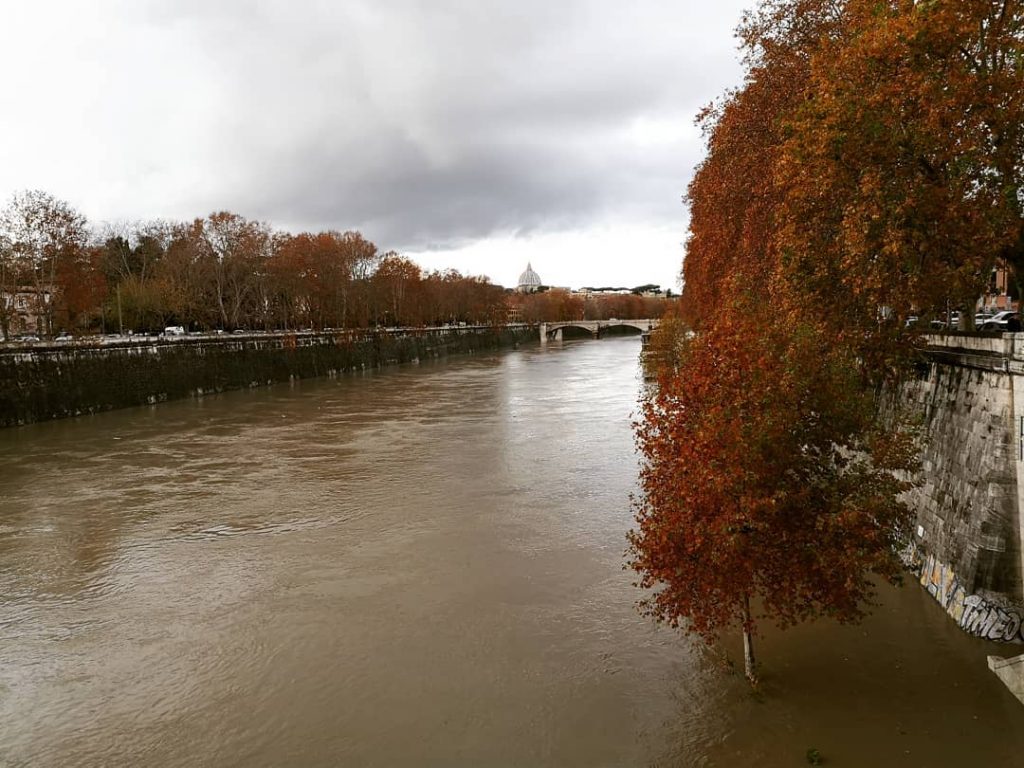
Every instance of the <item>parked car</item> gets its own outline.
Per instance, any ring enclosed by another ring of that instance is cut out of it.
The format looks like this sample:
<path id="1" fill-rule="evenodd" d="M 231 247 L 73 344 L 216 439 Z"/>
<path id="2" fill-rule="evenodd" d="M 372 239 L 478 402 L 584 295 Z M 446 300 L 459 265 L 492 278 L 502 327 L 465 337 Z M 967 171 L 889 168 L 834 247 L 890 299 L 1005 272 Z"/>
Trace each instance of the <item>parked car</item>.
<path id="1" fill-rule="evenodd" d="M 179 325 L 180 326 L 167 326 L 162 333 L 166 336 L 182 336 L 186 335 L 184 327 Z"/>
<path id="2" fill-rule="evenodd" d="M 54 341 L 60 343 L 65 343 L 74 341 L 74 337 L 70 334 L 66 332 L 63 332 L 55 337 Z"/>
<path id="3" fill-rule="evenodd" d="M 998 313 L 994 316 L 984 322 L 981 326 L 981 330 L 988 331 L 1019 331 L 1021 327 L 1019 312 L 1006 310 Z"/>

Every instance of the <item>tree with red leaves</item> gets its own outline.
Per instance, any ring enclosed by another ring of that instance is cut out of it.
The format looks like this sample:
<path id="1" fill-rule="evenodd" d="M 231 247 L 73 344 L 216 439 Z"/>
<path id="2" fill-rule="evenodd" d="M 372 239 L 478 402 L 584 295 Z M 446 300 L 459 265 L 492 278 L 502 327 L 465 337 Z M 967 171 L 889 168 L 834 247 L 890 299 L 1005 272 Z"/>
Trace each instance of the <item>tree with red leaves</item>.
<path id="1" fill-rule="evenodd" d="M 719 321 L 682 341 L 681 358 L 663 373 L 644 401 L 636 435 L 643 461 L 636 529 L 629 534 L 631 565 L 640 575 L 639 586 L 654 591 L 641 604 L 645 614 L 713 640 L 729 625 L 743 628 L 746 676 L 756 683 L 753 643 L 757 617 L 770 617 L 783 626 L 820 615 L 848 622 L 860 618 L 874 591 L 872 574 L 896 582 L 901 572 L 896 546 L 905 534 L 912 518 L 898 496 L 909 487 L 895 472 L 913 469 L 915 449 L 909 434 L 879 422 L 873 397 L 864 387 L 854 360 L 815 325 L 800 323 L 793 315 L 765 324 L 747 300 L 739 303 Z"/>
<path id="2" fill-rule="evenodd" d="M 740 31 L 747 48 L 748 77 L 745 86 L 702 116 L 710 151 L 688 190 L 692 212 L 682 312 L 697 332 L 674 339 L 675 359 L 662 363 L 657 385 L 647 394 L 636 436 L 643 461 L 636 529 L 630 533 L 630 563 L 651 595 L 640 603 L 646 614 L 714 641 L 729 626 L 742 628 L 746 676 L 756 683 L 753 643 L 758 619 L 771 618 L 783 626 L 824 614 L 846 622 L 859 618 L 873 594 L 872 573 L 894 581 L 901 573 L 895 546 L 909 523 L 909 511 L 898 499 L 906 486 L 893 472 L 913 467 L 913 443 L 901 429 L 882 425 L 855 346 L 844 344 L 807 310 L 803 283 L 786 271 L 787 259 L 778 246 L 787 189 L 779 180 L 793 117 L 806 101 L 815 56 L 824 44 L 844 38 L 842 5 L 822 0 L 773 0 L 745 19 Z"/>
<path id="3" fill-rule="evenodd" d="M 683 272 L 682 317 L 696 329 L 720 311 L 727 298 L 731 282 L 741 275 L 751 284 L 766 286 L 777 270 L 779 253 L 775 245 L 779 209 L 784 191 L 776 180 L 776 167 L 782 157 L 792 117 L 804 100 L 811 75 L 810 63 L 815 52 L 827 41 L 840 36 L 842 26 L 836 3 L 825 0 L 770 0 L 746 16 L 738 32 L 746 53 L 747 70 L 744 87 L 728 94 L 722 101 L 704 108 L 697 120 L 707 139 L 708 151 L 690 183 L 686 197 L 690 210 L 690 224 Z"/>

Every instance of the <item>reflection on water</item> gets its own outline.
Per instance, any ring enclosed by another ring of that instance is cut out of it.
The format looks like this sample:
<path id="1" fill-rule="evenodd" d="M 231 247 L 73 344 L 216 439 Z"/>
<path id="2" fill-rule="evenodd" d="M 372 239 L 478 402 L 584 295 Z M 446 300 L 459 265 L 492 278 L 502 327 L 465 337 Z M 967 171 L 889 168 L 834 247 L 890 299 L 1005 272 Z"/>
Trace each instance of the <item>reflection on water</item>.
<path id="1" fill-rule="evenodd" d="M 985 668 L 985 654 L 1007 650 L 965 637 L 917 587 L 884 591 L 882 608 L 862 627 L 808 626 L 763 638 L 764 694 L 754 698 L 715 653 L 637 616 L 630 574 L 621 569 L 637 467 L 629 422 L 639 388 L 636 338 L 549 346 L 170 404 L 0 431 L 0 765 L 367 765 L 396 766 L 799 765 L 811 746 L 837 766 L 1018 764 L 1024 751 L 1020 706 Z"/>

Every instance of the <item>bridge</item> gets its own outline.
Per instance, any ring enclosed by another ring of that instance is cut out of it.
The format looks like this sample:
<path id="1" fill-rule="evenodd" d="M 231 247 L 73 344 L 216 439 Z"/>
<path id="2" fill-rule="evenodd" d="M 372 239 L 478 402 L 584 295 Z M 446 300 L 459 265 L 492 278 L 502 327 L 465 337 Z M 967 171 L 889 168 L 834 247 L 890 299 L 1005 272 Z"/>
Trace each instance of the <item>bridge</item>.
<path id="1" fill-rule="evenodd" d="M 625 320 L 611 319 L 609 320 L 577 320 L 550 322 L 541 322 L 540 327 L 540 342 L 545 343 L 549 340 L 561 340 L 563 328 L 577 328 L 588 332 L 596 339 L 601 337 L 604 331 L 610 328 L 626 327 L 635 329 L 641 332 L 652 330 L 657 327 L 660 321 L 656 319 L 641 319 Z"/>

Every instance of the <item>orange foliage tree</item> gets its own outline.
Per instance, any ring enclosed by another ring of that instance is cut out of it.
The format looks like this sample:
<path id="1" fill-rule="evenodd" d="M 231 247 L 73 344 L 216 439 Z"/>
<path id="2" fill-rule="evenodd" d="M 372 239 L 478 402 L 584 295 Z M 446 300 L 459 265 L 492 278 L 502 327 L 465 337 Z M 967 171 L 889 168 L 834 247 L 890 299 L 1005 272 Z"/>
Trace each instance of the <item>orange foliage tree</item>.
<path id="1" fill-rule="evenodd" d="M 778 265 L 774 239 L 783 191 L 777 183 L 775 169 L 781 156 L 792 116 L 805 97 L 813 55 L 827 39 L 840 36 L 842 27 L 836 4 L 827 0 L 777 0 L 763 3 L 757 13 L 747 15 L 738 32 L 745 46 L 747 69 L 744 87 L 731 93 L 721 102 L 703 109 L 697 120 L 707 138 L 708 152 L 689 185 L 686 199 L 690 208 L 690 224 L 683 272 L 682 317 L 696 329 L 722 309 L 733 281 L 741 275 L 750 284 L 767 285 Z"/>
<path id="2" fill-rule="evenodd" d="M 1020 4 L 1011 2 L 768 0 L 741 25 L 748 74 L 745 86 L 703 116 L 709 151 L 688 192 L 692 212 L 682 308 L 695 333 L 683 336 L 644 404 L 636 436 L 644 460 L 636 530 L 630 535 L 631 563 L 653 595 L 642 604 L 649 614 L 712 639 L 731 623 L 744 630 L 747 676 L 755 678 L 751 640 L 757 618 L 772 618 L 783 625 L 820 615 L 856 620 L 872 599 L 872 575 L 898 579 L 897 547 L 906 540 L 909 512 L 898 500 L 915 465 L 915 442 L 897 414 L 879 415 L 879 392 L 899 375 L 908 343 L 902 319 L 911 309 L 950 299 L 970 308 L 996 256 L 1012 262 L 1021 237 L 1021 72 L 1019 52 L 1024 19 Z"/>
<path id="3" fill-rule="evenodd" d="M 397 326 L 420 325 L 422 314 L 421 308 L 422 276 L 420 268 L 409 259 L 392 252 L 384 255 L 373 277 L 374 286 L 379 295 L 378 300 L 378 311 L 384 325 Z"/>
<path id="4" fill-rule="evenodd" d="M 359 279 L 373 269 L 379 260 L 376 247 L 356 232 L 328 232 L 281 235 L 269 260 L 268 271 L 272 279 L 274 302 L 278 313 L 288 327 L 304 326 L 344 328 L 359 324 L 357 318 L 368 316 L 366 292 L 358 283 Z"/>
<path id="5" fill-rule="evenodd" d="M 97 307 L 101 307 L 108 289 L 107 283 L 98 265 L 102 255 L 100 249 L 84 247 L 58 264 L 55 277 L 57 291 L 54 299 L 59 309 L 59 315 L 65 323 L 63 330 L 77 330 L 88 325 Z"/>
<path id="6" fill-rule="evenodd" d="M 681 339 L 680 358 L 666 368 L 644 402 L 636 432 L 642 458 L 641 495 L 636 506 L 637 527 L 629 534 L 631 565 L 640 575 L 639 585 L 654 592 L 640 604 L 648 615 L 714 640 L 729 625 L 743 628 L 746 676 L 756 683 L 753 640 L 757 616 L 770 617 L 783 626 L 821 614 L 844 621 L 856 620 L 873 594 L 872 573 L 895 582 L 902 568 L 895 549 L 910 523 L 910 513 L 898 496 L 909 487 L 893 471 L 913 469 L 914 444 L 906 432 L 882 425 L 847 348 L 836 346 L 817 324 L 801 323 L 794 315 L 765 322 L 747 299 L 700 332 Z"/>
<path id="7" fill-rule="evenodd" d="M 890 307 L 898 316 L 959 304 L 967 321 L 997 259 L 1005 259 L 1021 275 L 1024 262 L 1024 7 L 1016 0 L 935 0 L 925 3 L 867 0 L 850 0 L 842 5 L 848 34 L 825 40 L 810 59 L 811 75 L 805 98 L 791 117 L 777 177 L 784 199 L 777 248 L 785 257 L 786 276 L 808 300 L 830 305 L 830 315 L 847 328 L 876 326 L 878 307 Z"/>

